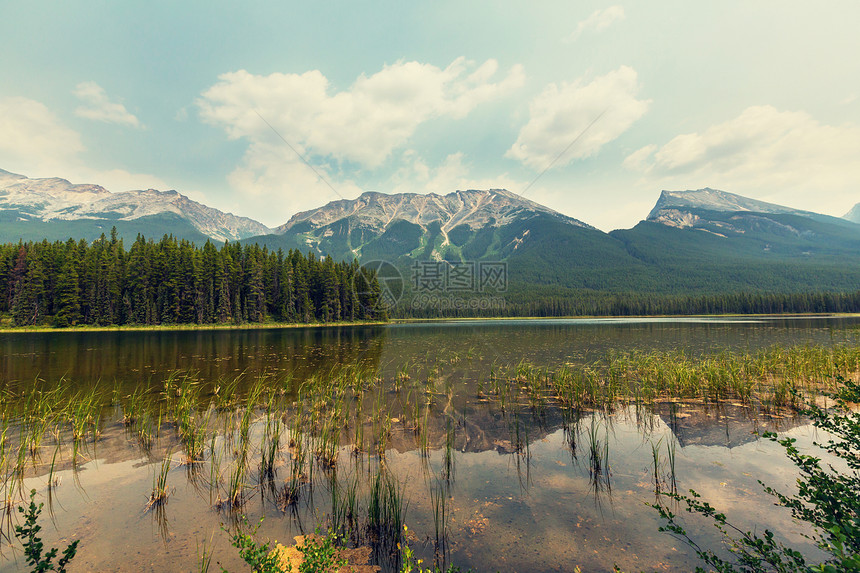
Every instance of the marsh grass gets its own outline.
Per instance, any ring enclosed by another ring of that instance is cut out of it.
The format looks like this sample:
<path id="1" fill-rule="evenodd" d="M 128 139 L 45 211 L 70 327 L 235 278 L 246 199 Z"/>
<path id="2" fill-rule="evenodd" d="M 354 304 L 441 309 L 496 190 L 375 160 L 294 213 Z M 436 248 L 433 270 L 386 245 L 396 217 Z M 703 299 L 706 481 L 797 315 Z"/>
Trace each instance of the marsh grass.
<path id="1" fill-rule="evenodd" d="M 715 404 L 729 399 L 756 406 L 767 412 L 783 409 L 796 409 L 805 396 L 832 389 L 835 376 L 856 377 L 860 366 L 860 347 L 846 346 L 824 347 L 814 346 L 774 347 L 743 353 L 724 351 L 716 354 L 694 357 L 682 351 L 612 353 L 597 361 L 565 364 L 552 371 L 523 362 L 508 368 L 494 366 L 491 372 L 492 394 L 503 409 L 512 396 L 512 392 L 525 394 L 532 409 L 539 410 L 546 406 L 546 400 L 551 398 L 564 407 L 606 408 L 618 403 L 651 403 L 676 399 L 696 399 Z"/>
<path id="2" fill-rule="evenodd" d="M 652 475 L 654 486 L 654 490 L 659 500 L 659 495 L 662 490 L 664 481 L 663 476 L 661 458 L 660 448 L 664 438 L 660 438 L 657 442 L 651 441 L 652 463 Z"/>
<path id="3" fill-rule="evenodd" d="M 668 477 L 669 492 L 673 494 L 677 493 L 676 462 L 676 441 L 672 436 L 667 442 Z"/>
<path id="4" fill-rule="evenodd" d="M 449 523 L 448 507 L 449 495 L 444 483 L 435 479 L 429 486 L 429 495 L 433 512 L 434 534 L 433 542 L 434 544 L 434 566 L 441 570 L 446 562 L 448 554 L 448 545 Z"/>
<path id="5" fill-rule="evenodd" d="M 169 452 L 161 462 L 159 471 L 154 473 L 152 490 L 144 508 L 145 513 L 156 507 L 160 506 L 166 503 L 170 494 L 170 490 L 166 480 L 171 467 L 171 456 Z"/>
<path id="6" fill-rule="evenodd" d="M 586 467 L 595 496 L 611 490 L 609 414 L 620 406 L 631 406 L 647 425 L 656 404 L 669 403 L 671 412 L 681 401 L 718 405 L 726 399 L 766 413 L 795 408 L 804 397 L 831 387 L 834 375 L 856 377 L 860 368 L 860 348 L 803 346 L 742 353 L 725 352 L 697 357 L 681 352 L 629 352 L 548 368 L 524 360 L 512 365 L 491 364 L 488 373 L 459 384 L 453 371 L 465 360 L 459 353 L 446 358 L 428 353 L 427 359 L 391 369 L 387 378 L 364 366 L 343 366 L 302 379 L 237 376 L 207 382 L 197 373 L 174 372 L 160 382 L 140 385 L 126 395 L 116 389 L 78 389 L 68 381 L 52 385 L 40 380 L 23 393 L 0 387 L 0 510 L 8 525 L 13 508 L 23 499 L 22 484 L 26 476 L 47 476 L 49 487 L 57 473 L 92 455 L 107 425 L 114 424 L 146 458 L 158 458 L 153 452 L 174 449 L 190 480 L 209 490 L 210 504 L 238 518 L 254 493 L 267 505 L 293 515 L 311 514 L 354 543 L 373 544 L 380 559 L 397 552 L 408 510 L 404 482 L 388 467 L 399 448 L 413 449 L 427 477 L 426 504 L 417 504 L 433 518 L 432 544 L 444 563 L 450 532 L 450 505 L 456 465 L 456 443 L 467 443 L 470 436 L 461 429 L 475 410 L 497 421 L 499 432 L 507 432 L 522 489 L 530 487 L 531 443 L 544 434 L 546 416 L 560 414 L 572 460 Z M 676 492 L 675 440 L 651 442 L 654 489 Z M 161 461 L 146 502 L 146 511 L 164 506 L 170 494 L 167 477 L 174 463 L 169 452 Z M 464 358 L 472 363 L 472 350 Z"/>
<path id="7" fill-rule="evenodd" d="M 609 458 L 609 442 L 608 427 L 605 422 L 599 421 L 597 415 L 592 415 L 591 421 L 587 435 L 589 472 L 590 483 L 595 496 L 611 491 L 611 476 Z M 600 425 L 604 426 L 604 436 L 600 436 Z"/>

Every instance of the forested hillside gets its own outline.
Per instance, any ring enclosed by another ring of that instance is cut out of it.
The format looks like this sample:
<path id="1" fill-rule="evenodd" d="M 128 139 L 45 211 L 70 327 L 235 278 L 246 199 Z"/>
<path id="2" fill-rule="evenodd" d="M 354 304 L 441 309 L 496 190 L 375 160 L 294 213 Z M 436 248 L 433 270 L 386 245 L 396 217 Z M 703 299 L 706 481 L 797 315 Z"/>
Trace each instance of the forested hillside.
<path id="1" fill-rule="evenodd" d="M 346 263 L 303 254 L 298 251 L 271 251 L 261 246 L 225 243 L 218 248 L 209 241 L 200 246 L 167 235 L 157 243 L 139 236 L 128 249 L 114 231 L 110 237 L 102 237 L 90 243 L 84 240 L 25 242 L 0 246 L 0 312 L 11 316 L 14 325 L 143 325 L 195 323 L 325 322 L 386 319 L 385 313 L 377 303 L 380 290 L 375 276 L 360 272 L 357 262 Z"/>
<path id="2" fill-rule="evenodd" d="M 827 292 L 815 291 L 796 293 L 741 292 L 716 294 L 652 294 L 563 289 L 555 287 L 538 288 L 532 287 L 526 290 L 518 288 L 512 289 L 503 297 L 503 304 L 484 307 L 479 304 L 463 304 L 457 307 L 441 305 L 414 306 L 409 303 L 412 299 L 408 294 L 390 313 L 396 318 L 517 317 L 634 316 L 742 314 L 860 313 L 860 291 L 840 292 Z M 474 302 L 480 303 L 480 298 L 474 296 Z"/>

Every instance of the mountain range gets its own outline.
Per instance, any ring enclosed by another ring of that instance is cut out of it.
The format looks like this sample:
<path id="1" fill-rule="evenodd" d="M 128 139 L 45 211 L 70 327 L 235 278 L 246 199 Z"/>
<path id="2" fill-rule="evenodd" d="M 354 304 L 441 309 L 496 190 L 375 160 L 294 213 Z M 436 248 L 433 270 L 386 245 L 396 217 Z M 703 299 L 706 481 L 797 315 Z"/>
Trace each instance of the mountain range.
<path id="1" fill-rule="evenodd" d="M 77 238 L 94 239 L 116 226 L 122 236 L 134 238 L 139 233 L 152 237 L 168 233 L 198 241 L 204 241 L 208 238 L 220 241 L 235 240 L 271 232 L 268 227 L 252 219 L 225 213 L 192 200 L 176 191 L 140 190 L 112 193 L 99 185 L 75 184 L 60 178 L 32 179 L 0 169 L 0 240 L 16 241 L 20 238 L 37 240 Z"/>
<path id="2" fill-rule="evenodd" d="M 860 204 L 840 218 L 768 203 L 709 188 L 684 191 L 663 191 L 650 213 L 632 229 L 607 232 L 502 189 L 456 191 L 445 195 L 367 192 L 355 199 L 334 201 L 316 209 L 295 214 L 287 223 L 272 229 L 256 221 L 208 207 L 174 191 L 143 190 L 112 193 L 97 185 L 76 185 L 59 178 L 33 179 L 0 170 L 0 241 L 82 238 L 91 240 L 115 226 L 119 234 L 128 239 L 140 234 L 157 239 L 165 233 L 197 242 L 233 240 L 263 244 L 272 249 L 299 249 L 339 259 L 386 260 L 403 269 L 404 277 L 413 261 L 501 261 L 507 264 L 508 282 L 514 296 L 575 296 L 583 291 L 656 293 L 785 292 L 857 290 L 860 280 Z"/>

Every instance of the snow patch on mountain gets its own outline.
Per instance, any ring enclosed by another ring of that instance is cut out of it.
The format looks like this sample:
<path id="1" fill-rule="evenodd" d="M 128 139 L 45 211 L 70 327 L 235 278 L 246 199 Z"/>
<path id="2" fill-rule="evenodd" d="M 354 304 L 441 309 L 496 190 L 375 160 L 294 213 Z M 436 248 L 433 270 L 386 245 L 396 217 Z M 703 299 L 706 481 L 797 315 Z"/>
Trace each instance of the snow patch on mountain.
<path id="1" fill-rule="evenodd" d="M 677 211 L 687 209 L 699 209 L 724 212 L 752 212 L 774 214 L 792 214 L 804 216 L 813 216 L 814 213 L 791 208 L 744 197 L 736 194 L 708 188 L 698 190 L 674 191 L 664 190 L 646 220 L 658 221 L 662 216 L 662 212 L 669 209 L 673 209 Z"/>
<path id="2" fill-rule="evenodd" d="M 394 221 L 403 220 L 425 228 L 437 221 L 447 242 L 447 232 L 461 225 L 474 229 L 490 226 L 501 227 L 515 220 L 531 217 L 538 213 L 550 214 L 576 226 L 593 228 L 586 224 L 508 191 L 500 189 L 456 191 L 445 195 L 404 193 L 391 195 L 375 192 L 365 192 L 356 199 L 335 201 L 320 208 L 295 214 L 286 224 L 275 229 L 279 233 L 284 233 L 303 222 L 313 230 L 347 218 L 351 220 L 351 226 L 365 228 L 381 234 Z"/>
<path id="3" fill-rule="evenodd" d="M 17 211 L 23 215 L 44 221 L 57 220 L 133 220 L 148 216 L 171 213 L 186 219 L 203 234 L 216 240 L 234 240 L 271 233 L 271 229 L 252 219 L 223 212 L 192 200 L 176 191 L 140 190 L 113 193 L 98 185 L 74 184 L 62 178 L 31 179 L 24 176 L 0 170 L 0 209 Z"/>

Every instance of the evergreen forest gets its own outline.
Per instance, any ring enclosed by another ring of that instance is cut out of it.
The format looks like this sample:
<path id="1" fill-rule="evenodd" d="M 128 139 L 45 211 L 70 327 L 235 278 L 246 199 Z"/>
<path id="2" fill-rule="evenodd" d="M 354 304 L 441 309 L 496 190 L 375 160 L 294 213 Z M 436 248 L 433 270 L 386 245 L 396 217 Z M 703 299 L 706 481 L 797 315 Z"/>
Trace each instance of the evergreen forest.
<path id="1" fill-rule="evenodd" d="M 256 245 L 226 243 L 218 247 L 209 241 L 201 246 L 166 235 L 157 242 L 139 235 L 128 250 L 114 229 L 109 238 L 103 235 L 90 243 L 84 240 L 23 242 L 0 245 L 0 310 L 15 326 L 144 325 L 289 322 L 304 323 L 387 320 L 384 306 L 378 304 L 381 289 L 375 276 L 361 270 L 357 262 L 336 262 L 330 258 L 303 254 L 297 250 L 275 251 Z"/>
<path id="2" fill-rule="evenodd" d="M 273 250 L 255 243 L 226 242 L 219 246 L 208 241 L 201 245 L 167 235 L 157 242 L 139 235 L 128 249 L 115 231 L 90 242 L 82 240 L 0 243 L 0 312 L 4 324 L 15 326 L 77 326 L 281 323 L 327 323 L 361 321 L 386 321 L 390 317 L 403 318 L 615 316 L 819 313 L 860 312 L 860 291 L 811 291 L 806 292 L 738 291 L 727 285 L 713 293 L 670 293 L 610 291 L 524 283 L 514 278 L 508 290 L 492 297 L 488 306 L 477 293 L 465 294 L 458 306 L 448 305 L 445 295 L 437 303 L 424 304 L 407 283 L 398 303 L 388 309 L 377 275 L 360 267 L 358 260 L 343 262 L 294 249 Z"/>

